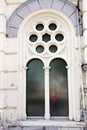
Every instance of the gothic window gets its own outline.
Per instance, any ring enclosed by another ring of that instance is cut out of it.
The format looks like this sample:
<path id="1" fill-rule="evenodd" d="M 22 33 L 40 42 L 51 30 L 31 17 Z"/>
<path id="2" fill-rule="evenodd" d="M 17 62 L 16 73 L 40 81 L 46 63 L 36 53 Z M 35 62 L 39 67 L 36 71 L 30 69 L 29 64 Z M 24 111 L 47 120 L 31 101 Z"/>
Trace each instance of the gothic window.
<path id="1" fill-rule="evenodd" d="M 26 80 L 26 110 L 27 116 L 45 116 L 43 115 L 50 116 L 68 116 L 68 106 L 68 90 L 67 75 L 67 71 L 66 66 L 67 66 L 66 62 L 62 59 L 58 58 L 53 58 L 53 60 L 48 64 L 48 68 L 43 64 L 39 58 L 45 57 L 45 55 L 49 55 L 48 58 L 44 58 L 46 63 L 50 58 L 52 56 L 57 56 L 62 47 L 63 45 L 64 47 L 64 41 L 65 39 L 64 32 L 58 29 L 59 25 L 59 23 L 51 21 L 51 19 L 49 23 L 47 20 L 46 24 L 44 20 L 43 20 L 42 24 L 41 21 L 33 25 L 30 30 L 31 30 L 28 34 L 28 45 L 33 54 L 35 53 L 36 58 L 38 55 L 39 57 L 38 59 L 34 58 L 27 63 Z"/>

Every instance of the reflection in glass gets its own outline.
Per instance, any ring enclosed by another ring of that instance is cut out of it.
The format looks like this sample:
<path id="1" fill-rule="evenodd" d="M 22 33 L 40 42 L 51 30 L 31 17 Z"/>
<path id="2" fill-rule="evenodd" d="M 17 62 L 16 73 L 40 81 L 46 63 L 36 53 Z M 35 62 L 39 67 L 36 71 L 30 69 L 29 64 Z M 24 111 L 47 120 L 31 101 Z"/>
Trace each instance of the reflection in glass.
<path id="1" fill-rule="evenodd" d="M 43 116 L 44 114 L 44 76 L 43 69 L 43 65 L 41 61 L 37 59 L 33 59 L 35 60 L 31 60 L 28 64 L 28 66 L 27 64 L 28 69 L 26 73 L 26 84 L 27 82 L 26 87 L 26 110 L 27 116 Z"/>
<path id="2" fill-rule="evenodd" d="M 67 71 L 65 67 L 66 67 L 66 64 L 64 60 L 60 59 L 55 59 L 51 62 L 50 67 L 51 65 L 50 74 L 50 110 L 51 116 L 68 116 L 68 91 L 67 76 Z"/>

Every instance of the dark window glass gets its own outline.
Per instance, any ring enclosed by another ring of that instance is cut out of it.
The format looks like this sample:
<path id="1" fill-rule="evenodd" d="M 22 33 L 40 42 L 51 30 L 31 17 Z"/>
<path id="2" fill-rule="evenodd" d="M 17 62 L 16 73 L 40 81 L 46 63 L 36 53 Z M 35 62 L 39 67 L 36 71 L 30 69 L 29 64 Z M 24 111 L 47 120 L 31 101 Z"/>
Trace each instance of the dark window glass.
<path id="1" fill-rule="evenodd" d="M 42 40 L 45 42 L 47 42 L 51 40 L 51 36 L 50 35 L 46 33 L 46 35 L 45 33 L 42 37 Z"/>
<path id="2" fill-rule="evenodd" d="M 65 61 L 61 59 L 55 59 L 51 62 L 50 67 L 51 65 L 50 74 L 50 108 L 51 116 L 68 116 L 68 91 L 67 76 L 67 71 L 65 67 L 66 65 Z"/>
<path id="3" fill-rule="evenodd" d="M 64 38 L 65 37 L 61 34 L 57 34 L 55 37 L 57 41 L 62 41 Z"/>
<path id="4" fill-rule="evenodd" d="M 32 42 L 36 42 L 38 38 L 37 35 L 33 34 L 29 37 L 29 40 Z"/>
<path id="5" fill-rule="evenodd" d="M 38 31 L 42 31 L 44 28 L 43 24 L 38 24 L 37 26 L 36 24 L 36 28 Z"/>
<path id="6" fill-rule="evenodd" d="M 28 68 L 26 74 L 26 84 L 27 82 L 26 87 L 26 110 L 27 116 L 44 116 L 44 74 L 43 65 L 41 61 L 37 59 L 33 59 L 35 60 L 30 61 L 27 66 Z"/>
<path id="7" fill-rule="evenodd" d="M 50 52 L 55 53 L 57 50 L 57 46 L 53 45 L 52 44 L 49 48 Z"/>
<path id="8" fill-rule="evenodd" d="M 44 47 L 40 45 L 36 47 L 36 51 L 39 53 L 42 53 L 44 51 Z"/>
<path id="9" fill-rule="evenodd" d="M 55 23 L 51 23 L 49 26 L 49 29 L 53 31 L 56 30 L 57 26 Z"/>

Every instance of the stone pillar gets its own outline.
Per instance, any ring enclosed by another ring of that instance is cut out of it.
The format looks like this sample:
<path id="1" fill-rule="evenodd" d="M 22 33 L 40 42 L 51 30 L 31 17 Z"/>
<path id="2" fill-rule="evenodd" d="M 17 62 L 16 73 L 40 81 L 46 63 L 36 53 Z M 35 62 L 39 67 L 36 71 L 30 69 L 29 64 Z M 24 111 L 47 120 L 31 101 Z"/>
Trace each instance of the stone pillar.
<path id="1" fill-rule="evenodd" d="M 50 92 L 49 83 L 49 71 L 50 67 L 44 67 L 44 70 L 45 74 L 44 73 L 45 79 L 45 119 L 49 119 L 50 117 L 50 95 L 49 90 Z"/>
<path id="2" fill-rule="evenodd" d="M 84 51 L 84 65 L 86 66 L 83 67 L 85 74 L 85 87 L 84 85 L 85 92 L 84 97 L 85 95 L 85 104 L 84 109 L 87 109 L 87 102 L 86 104 L 87 100 L 86 102 L 87 98 L 87 0 L 83 0 L 82 2 L 83 8 L 83 37 Z"/>
<path id="3" fill-rule="evenodd" d="M 2 0 L 0 3 L 0 117 L 1 121 L 4 121 L 4 108 L 5 110 L 4 101 L 4 90 L 3 92 L 4 88 L 3 90 L 3 84 L 4 70 L 4 56 L 5 54 L 4 47 L 6 35 L 6 18 L 5 14 L 6 4 L 4 0 Z"/>

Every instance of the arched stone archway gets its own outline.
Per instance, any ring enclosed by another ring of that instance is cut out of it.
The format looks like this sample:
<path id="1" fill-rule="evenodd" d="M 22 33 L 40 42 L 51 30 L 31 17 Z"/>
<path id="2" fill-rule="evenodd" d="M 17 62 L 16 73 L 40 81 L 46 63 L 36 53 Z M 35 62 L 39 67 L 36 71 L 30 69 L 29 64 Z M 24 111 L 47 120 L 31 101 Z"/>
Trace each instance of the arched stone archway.
<path id="1" fill-rule="evenodd" d="M 63 12 L 71 21 L 75 30 L 77 36 L 78 35 L 82 35 L 82 14 L 80 10 L 73 4 L 67 0 L 29 0 L 25 2 L 16 9 L 13 13 L 10 18 L 7 22 L 7 30 L 6 28 L 7 32 L 6 35 L 9 37 L 17 37 L 19 28 L 20 28 L 21 23 L 22 23 L 26 16 L 27 16 L 36 11 L 43 9 L 55 9 L 57 11 Z"/>

